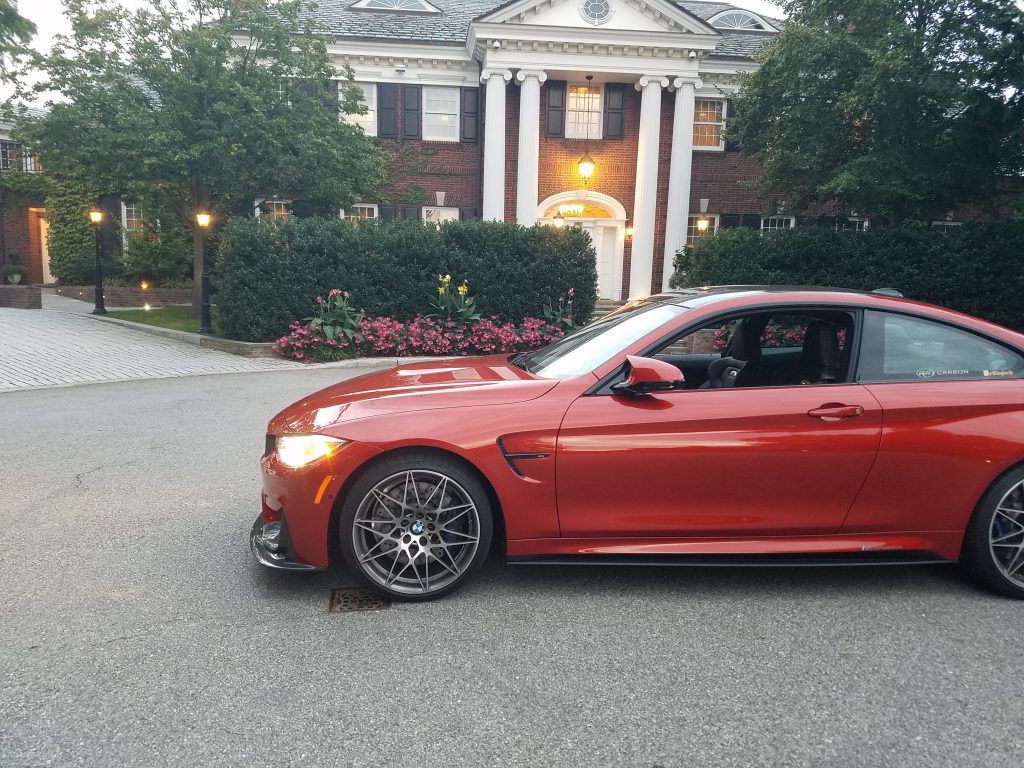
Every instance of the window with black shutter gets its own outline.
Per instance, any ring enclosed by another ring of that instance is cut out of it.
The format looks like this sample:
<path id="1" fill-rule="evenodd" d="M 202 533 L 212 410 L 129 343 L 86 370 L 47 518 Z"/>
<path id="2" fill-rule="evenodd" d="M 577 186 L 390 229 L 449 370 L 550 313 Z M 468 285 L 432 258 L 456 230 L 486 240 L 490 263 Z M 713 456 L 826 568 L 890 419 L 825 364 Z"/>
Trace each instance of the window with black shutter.
<path id="1" fill-rule="evenodd" d="M 408 220 L 420 220 L 422 217 L 422 206 L 405 205 L 404 208 L 404 218 Z"/>
<path id="2" fill-rule="evenodd" d="M 720 228 L 725 229 L 739 227 L 741 224 L 741 216 L 737 214 L 722 214 L 720 217 Z"/>
<path id="3" fill-rule="evenodd" d="M 565 130 L 566 90 L 566 81 L 559 81 L 549 80 L 546 85 L 545 124 L 545 134 L 550 137 L 563 137 Z"/>
<path id="4" fill-rule="evenodd" d="M 473 220 L 478 219 L 477 208 L 474 207 L 470 208 L 460 208 L 460 220 Z"/>
<path id="5" fill-rule="evenodd" d="M 379 217 L 382 222 L 389 222 L 394 220 L 396 217 L 397 206 L 393 205 L 383 204 L 379 206 Z"/>
<path id="6" fill-rule="evenodd" d="M 378 103 L 377 107 L 378 127 L 377 136 L 384 138 L 397 138 L 397 86 L 390 83 L 380 83 L 377 87 L 377 93 Z"/>
<path id="7" fill-rule="evenodd" d="M 624 139 L 624 122 L 626 85 L 618 83 L 609 83 L 605 85 L 606 95 L 604 121 L 604 137 L 608 139 Z"/>
<path id="8" fill-rule="evenodd" d="M 421 87 L 417 85 L 404 85 L 403 90 L 403 121 L 402 136 L 406 139 L 419 139 L 421 135 Z"/>
<path id="9" fill-rule="evenodd" d="M 461 94 L 462 101 L 461 108 L 461 141 L 467 143 L 477 143 L 479 135 L 479 88 L 463 88 Z"/>
<path id="10" fill-rule="evenodd" d="M 731 120 L 734 116 L 734 103 L 732 99 L 727 99 L 725 105 L 725 131 L 726 137 L 724 147 L 724 151 L 739 151 L 739 145 L 736 140 L 730 137 L 729 128 Z"/>
<path id="11" fill-rule="evenodd" d="M 758 214 L 747 214 L 742 216 L 741 221 L 741 226 L 756 230 L 760 230 L 761 226 L 761 216 Z"/>

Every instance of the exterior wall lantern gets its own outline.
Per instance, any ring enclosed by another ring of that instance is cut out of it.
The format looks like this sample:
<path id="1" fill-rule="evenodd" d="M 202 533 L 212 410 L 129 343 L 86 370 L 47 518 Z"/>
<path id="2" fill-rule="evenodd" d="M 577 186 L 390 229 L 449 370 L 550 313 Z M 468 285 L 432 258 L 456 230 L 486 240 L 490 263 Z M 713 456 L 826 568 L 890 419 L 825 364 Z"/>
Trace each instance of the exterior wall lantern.
<path id="1" fill-rule="evenodd" d="M 565 226 L 565 218 L 561 212 L 557 212 L 553 219 L 552 223 L 556 228 L 560 229 Z"/>
<path id="2" fill-rule="evenodd" d="M 582 179 L 589 180 L 593 175 L 595 168 L 595 162 L 588 151 L 578 162 L 578 170 Z"/>
<path id="3" fill-rule="evenodd" d="M 703 215 L 697 219 L 696 225 L 698 230 L 703 233 L 709 228 L 710 221 L 707 217 Z"/>

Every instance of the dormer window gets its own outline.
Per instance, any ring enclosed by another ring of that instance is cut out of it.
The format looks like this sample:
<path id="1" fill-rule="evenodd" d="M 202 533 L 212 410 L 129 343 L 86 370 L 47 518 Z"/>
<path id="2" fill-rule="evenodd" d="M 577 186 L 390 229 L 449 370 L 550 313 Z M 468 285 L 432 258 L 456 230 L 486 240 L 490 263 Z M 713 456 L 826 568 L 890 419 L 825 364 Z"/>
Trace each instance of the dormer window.
<path id="1" fill-rule="evenodd" d="M 710 19 L 710 24 L 717 29 L 730 30 L 757 31 L 769 31 L 774 29 L 758 17 L 751 13 L 740 10 L 729 10 L 718 14 Z"/>
<path id="2" fill-rule="evenodd" d="M 424 0 L 360 0 L 351 7 L 357 9 L 422 13 L 440 13 L 440 10 Z"/>

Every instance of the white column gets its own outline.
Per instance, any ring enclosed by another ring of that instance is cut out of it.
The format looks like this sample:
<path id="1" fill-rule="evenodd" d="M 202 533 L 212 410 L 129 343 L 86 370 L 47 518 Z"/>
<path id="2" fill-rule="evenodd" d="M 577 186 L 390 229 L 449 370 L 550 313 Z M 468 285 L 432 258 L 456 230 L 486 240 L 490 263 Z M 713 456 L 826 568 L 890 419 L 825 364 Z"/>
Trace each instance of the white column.
<path id="1" fill-rule="evenodd" d="M 673 268 L 674 254 L 685 246 L 688 220 L 693 150 L 692 140 L 695 105 L 695 90 L 703 86 L 701 80 L 689 78 L 677 78 L 672 85 L 676 88 L 668 193 L 666 204 L 666 226 L 662 290 L 668 290 Z"/>
<path id="2" fill-rule="evenodd" d="M 652 286 L 659 145 L 661 113 L 661 91 L 668 86 L 667 78 L 656 76 L 643 76 L 636 87 L 642 92 L 633 218 L 634 235 L 632 240 L 629 299 L 643 298 L 650 295 Z"/>
<path id="3" fill-rule="evenodd" d="M 520 102 L 516 219 L 518 223 L 524 226 L 531 226 L 536 223 L 539 185 L 539 141 L 540 119 L 540 86 L 548 78 L 542 70 L 520 70 L 515 78 L 521 83 Z"/>
<path id="4" fill-rule="evenodd" d="M 505 198 L 506 152 L 506 83 L 511 80 L 512 74 L 509 70 L 487 68 L 481 73 L 481 81 L 485 83 L 485 117 L 484 140 L 482 214 L 484 220 L 504 221 Z"/>

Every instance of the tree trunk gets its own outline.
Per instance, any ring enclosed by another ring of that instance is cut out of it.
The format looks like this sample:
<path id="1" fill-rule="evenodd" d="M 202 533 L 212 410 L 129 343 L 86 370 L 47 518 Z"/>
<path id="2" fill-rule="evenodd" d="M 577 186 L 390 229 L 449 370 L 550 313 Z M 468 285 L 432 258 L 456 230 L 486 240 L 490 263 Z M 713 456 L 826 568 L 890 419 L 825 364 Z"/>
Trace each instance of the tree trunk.
<path id="1" fill-rule="evenodd" d="M 201 309 L 202 293 L 202 282 L 204 262 L 204 232 L 193 222 L 192 227 L 193 257 L 193 278 L 192 301 L 192 313 L 193 317 L 199 318 Z"/>

